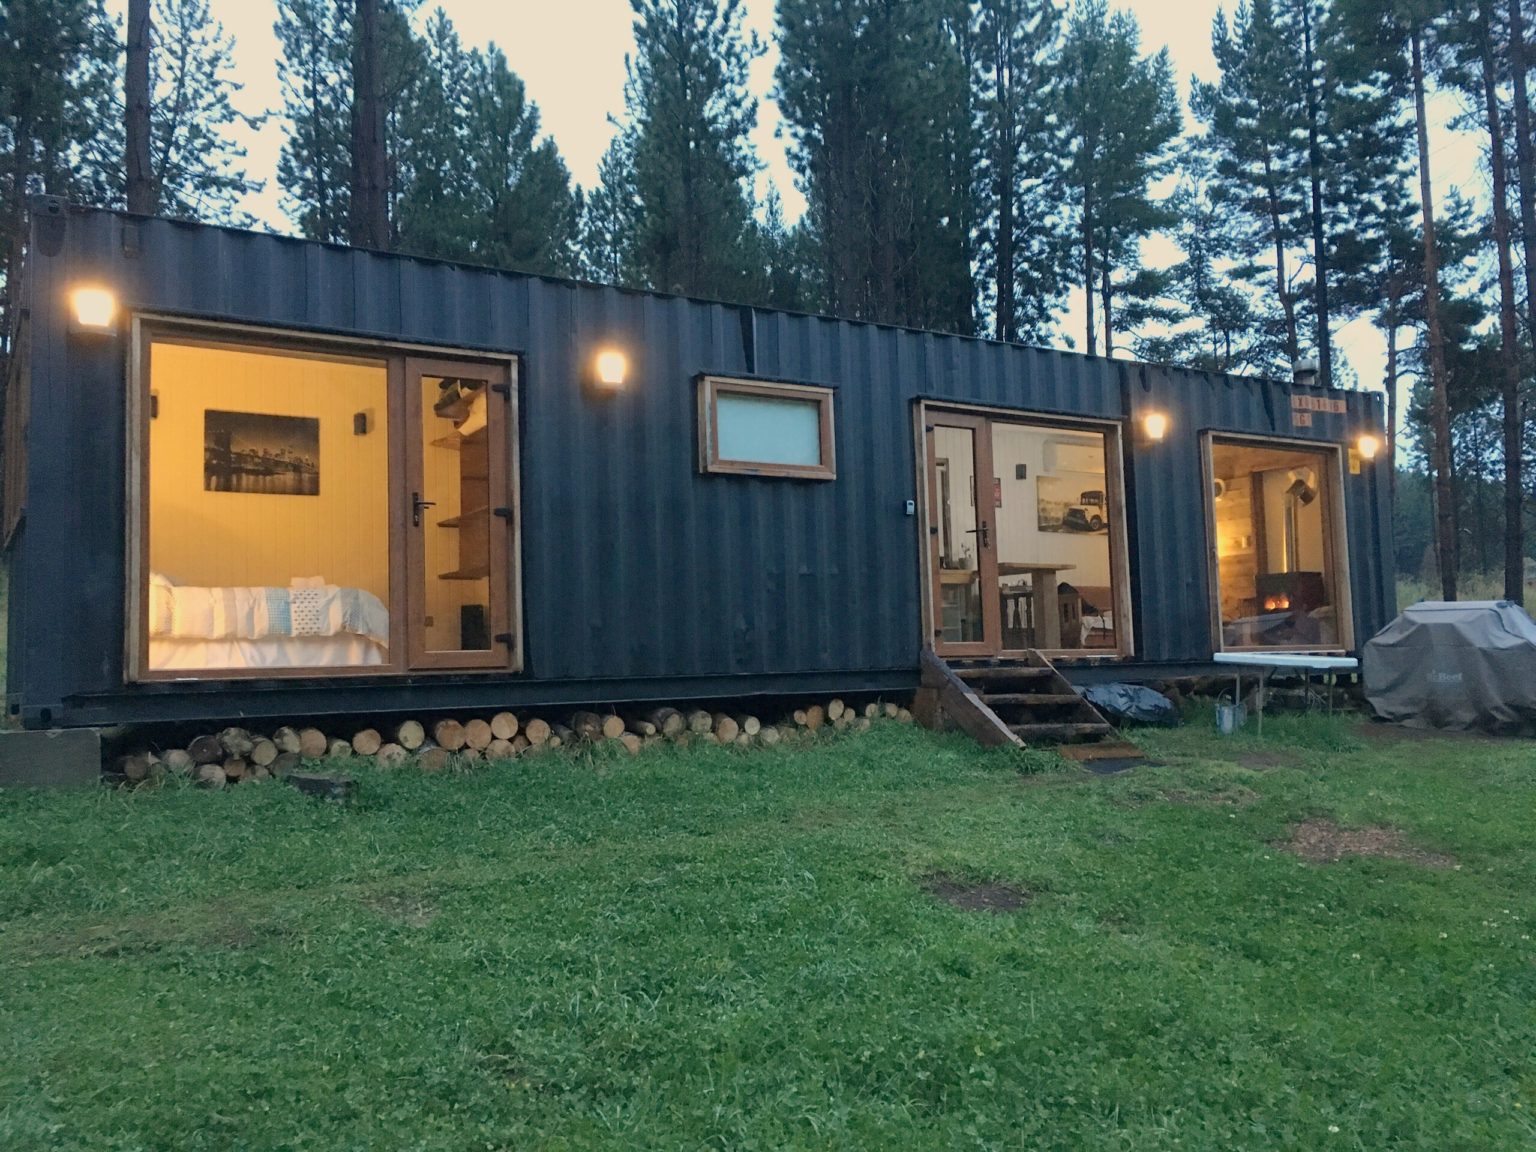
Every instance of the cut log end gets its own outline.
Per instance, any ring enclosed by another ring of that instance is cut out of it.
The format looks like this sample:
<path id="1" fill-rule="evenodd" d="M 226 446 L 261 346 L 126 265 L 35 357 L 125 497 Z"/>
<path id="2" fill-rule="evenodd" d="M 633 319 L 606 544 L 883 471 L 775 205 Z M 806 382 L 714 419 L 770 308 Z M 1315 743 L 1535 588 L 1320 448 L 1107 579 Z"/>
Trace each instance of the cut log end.
<path id="1" fill-rule="evenodd" d="M 351 743 L 352 750 L 359 756 L 372 756 L 377 754 L 383 745 L 382 737 L 378 730 L 373 728 L 366 728 L 354 734 Z"/>

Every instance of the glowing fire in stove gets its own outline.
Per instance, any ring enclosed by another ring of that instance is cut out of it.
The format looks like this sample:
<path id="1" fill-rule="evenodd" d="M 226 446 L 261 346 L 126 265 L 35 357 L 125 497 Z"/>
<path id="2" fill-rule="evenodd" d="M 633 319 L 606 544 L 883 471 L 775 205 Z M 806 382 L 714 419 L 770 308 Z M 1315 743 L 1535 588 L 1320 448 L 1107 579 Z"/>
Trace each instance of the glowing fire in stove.
<path id="1" fill-rule="evenodd" d="M 1266 598 L 1264 602 L 1264 607 L 1266 611 L 1279 611 L 1288 610 L 1291 605 L 1289 596 L 1282 594 Z"/>

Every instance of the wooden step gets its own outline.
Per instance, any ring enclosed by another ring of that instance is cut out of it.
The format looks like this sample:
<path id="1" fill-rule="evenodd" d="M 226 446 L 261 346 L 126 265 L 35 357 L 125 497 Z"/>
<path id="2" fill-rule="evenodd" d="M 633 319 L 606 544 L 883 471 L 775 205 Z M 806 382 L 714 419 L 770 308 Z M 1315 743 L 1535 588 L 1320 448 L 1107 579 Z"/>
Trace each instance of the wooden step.
<path id="1" fill-rule="evenodd" d="M 1084 698 L 1075 693 L 1053 693 L 1045 692 L 1001 693 L 983 692 L 980 697 L 990 706 L 1028 704 L 1026 705 L 1058 706 L 1082 703 Z"/>
<path id="2" fill-rule="evenodd" d="M 1145 755 L 1137 745 L 1121 741 L 1086 744 L 1065 745 L 1056 750 L 1064 758 L 1076 761 L 1089 761 L 1111 759 L 1140 759 Z"/>
<path id="3" fill-rule="evenodd" d="M 981 681 L 1038 680 L 1055 678 L 1055 669 L 1019 665 L 1017 666 L 992 666 L 960 667 L 952 669 L 960 678 L 967 681 Z"/>
<path id="4" fill-rule="evenodd" d="M 1010 731 L 1025 741 L 1036 740 L 1060 740 L 1088 736 L 1116 736 L 1115 730 L 1105 722 L 1087 722 L 1085 723 L 1030 723 L 1009 725 Z"/>

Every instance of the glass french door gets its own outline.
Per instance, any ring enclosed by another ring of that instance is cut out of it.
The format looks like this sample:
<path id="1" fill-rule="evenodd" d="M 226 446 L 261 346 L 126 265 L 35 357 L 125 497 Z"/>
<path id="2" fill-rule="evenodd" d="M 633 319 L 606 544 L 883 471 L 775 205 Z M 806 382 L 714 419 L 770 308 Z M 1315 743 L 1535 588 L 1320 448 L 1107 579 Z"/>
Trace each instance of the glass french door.
<path id="1" fill-rule="evenodd" d="M 988 593 L 997 587 L 995 526 L 989 422 L 984 418 L 952 413 L 934 414 L 925 424 L 929 473 L 929 509 L 930 555 L 933 578 L 933 635 L 935 651 L 946 656 L 986 656 L 997 652 L 1002 644 L 996 597 Z"/>
<path id="2" fill-rule="evenodd" d="M 967 413 L 927 410 L 925 415 L 933 648 L 943 656 L 992 656 L 1036 650 L 1066 654 L 1093 651 L 1103 654 L 1125 652 L 1128 619 L 1121 605 L 1123 528 L 1110 432 L 1101 427 L 989 418 Z"/>
<path id="3" fill-rule="evenodd" d="M 514 654 L 508 577 L 513 519 L 508 457 L 509 390 L 506 370 L 499 366 L 408 358 L 405 364 L 407 497 L 404 510 L 408 558 L 408 642 L 412 667 L 438 669 L 510 668 Z"/>

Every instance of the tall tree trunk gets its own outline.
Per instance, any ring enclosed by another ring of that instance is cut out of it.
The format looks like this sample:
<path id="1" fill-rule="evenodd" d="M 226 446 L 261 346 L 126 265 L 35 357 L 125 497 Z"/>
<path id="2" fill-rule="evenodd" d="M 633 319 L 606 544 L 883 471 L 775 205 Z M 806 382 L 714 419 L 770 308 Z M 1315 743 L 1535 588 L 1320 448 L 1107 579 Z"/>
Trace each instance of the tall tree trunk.
<path id="1" fill-rule="evenodd" d="M 1113 292 L 1112 277 L 1106 246 L 1106 255 L 1101 262 L 1100 277 L 1105 354 L 1106 358 L 1113 358 L 1114 352 L 1112 290 Z"/>
<path id="2" fill-rule="evenodd" d="M 1430 352 L 1431 398 L 1431 457 L 1435 510 L 1435 546 L 1443 599 L 1451 602 L 1457 599 L 1456 543 L 1454 495 L 1452 490 L 1448 391 L 1443 332 L 1440 315 L 1441 290 L 1434 219 L 1422 49 L 1422 29 L 1414 25 L 1410 35 L 1412 81 L 1414 93 L 1420 188 L 1423 222 L 1425 306 Z"/>
<path id="3" fill-rule="evenodd" d="M 1509 0 L 1508 9 L 1510 39 L 1509 62 L 1513 79 L 1519 197 L 1528 329 L 1528 339 L 1536 347 L 1536 143 L 1533 139 L 1534 126 L 1528 86 L 1525 35 L 1523 20 L 1522 0 Z"/>
<path id="4" fill-rule="evenodd" d="M 124 77 L 125 112 L 125 185 L 127 209 L 132 213 L 152 216 L 158 209 L 158 197 L 151 156 L 151 123 L 150 54 L 152 34 L 151 0 L 128 0 L 126 38 L 126 65 Z"/>
<path id="5" fill-rule="evenodd" d="M 1015 188 L 1015 114 L 1011 75 L 1008 71 L 1004 36 L 1000 33 L 995 63 L 997 79 L 998 127 L 999 137 L 994 158 L 994 195 L 997 205 L 997 229 L 995 245 L 996 335 L 999 340 L 1012 341 L 1017 337 L 1015 294 Z"/>
<path id="6" fill-rule="evenodd" d="M 1386 361 L 1384 380 L 1387 398 L 1385 453 L 1389 471 L 1389 495 L 1394 507 L 1397 487 L 1396 446 L 1399 414 L 1398 405 L 1399 372 L 1398 365 L 1398 330 L 1400 326 L 1400 293 L 1395 277 L 1388 287 L 1388 301 L 1385 315 Z"/>
<path id="7" fill-rule="evenodd" d="M 1096 355 L 1097 347 L 1094 308 L 1095 284 L 1093 250 L 1092 200 L 1091 189 L 1085 186 L 1082 225 L 1083 271 L 1085 294 L 1087 355 Z"/>
<path id="8" fill-rule="evenodd" d="M 4 253 L 4 284 L 0 299 L 0 342 L 8 349 L 15 330 L 17 312 L 21 304 L 22 287 L 20 280 L 28 227 L 28 198 L 32 173 L 31 167 L 34 145 L 31 116 L 19 117 L 10 157 L 11 177 L 10 198 L 4 220 L 0 224 L 3 229 Z"/>
<path id="9" fill-rule="evenodd" d="M 354 245 L 381 250 L 390 247 L 388 208 L 385 115 L 381 87 L 379 15 L 381 0 L 355 0 L 354 14 L 352 132 L 351 151 L 352 173 L 350 240 Z"/>
<path id="10" fill-rule="evenodd" d="M 1266 148 L 1264 159 L 1267 204 L 1276 262 L 1277 295 L 1282 308 L 1285 325 L 1288 365 L 1293 368 L 1300 356 L 1294 300 L 1290 290 L 1285 252 L 1285 241 L 1279 209 L 1278 192 L 1275 186 L 1271 156 Z"/>
<path id="11" fill-rule="evenodd" d="M 1493 231 L 1498 270 L 1501 347 L 1501 387 L 1504 476 L 1504 598 L 1523 604 L 1523 545 L 1522 425 L 1520 407 L 1520 358 L 1507 197 L 1506 154 L 1497 88 L 1492 0 L 1479 0 L 1481 55 L 1485 107 L 1489 135 Z"/>
<path id="12" fill-rule="evenodd" d="M 1328 296 L 1328 264 L 1321 189 L 1322 162 L 1318 123 L 1320 115 L 1315 72 L 1315 58 L 1311 11 L 1311 0 L 1302 0 L 1301 8 L 1303 27 L 1305 84 L 1308 125 L 1308 159 L 1311 205 L 1315 301 L 1319 358 L 1319 382 L 1324 388 L 1332 386 L 1331 325 Z"/>

